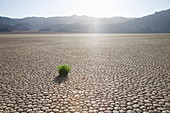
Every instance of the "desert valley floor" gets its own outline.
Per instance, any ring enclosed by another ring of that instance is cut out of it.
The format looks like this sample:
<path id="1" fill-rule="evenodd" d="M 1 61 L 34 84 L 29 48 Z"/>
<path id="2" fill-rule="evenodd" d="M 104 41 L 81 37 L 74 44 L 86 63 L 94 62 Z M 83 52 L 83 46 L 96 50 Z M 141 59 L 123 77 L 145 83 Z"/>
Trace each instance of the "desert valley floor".
<path id="1" fill-rule="evenodd" d="M 25 112 L 36 113 L 127 113 L 170 113 L 170 34 L 0 34 L 0 113 L 27 113 Z M 59 78 L 58 75 L 57 66 L 62 64 L 67 64 L 71 66 L 71 71 L 67 78 Z"/>

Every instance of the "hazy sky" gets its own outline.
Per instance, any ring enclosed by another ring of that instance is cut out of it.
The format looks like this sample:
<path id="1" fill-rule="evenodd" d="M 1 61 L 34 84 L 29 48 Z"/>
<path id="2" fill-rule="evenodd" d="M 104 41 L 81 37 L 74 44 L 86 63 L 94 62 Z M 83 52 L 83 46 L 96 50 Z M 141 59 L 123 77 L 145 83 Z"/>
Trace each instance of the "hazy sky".
<path id="1" fill-rule="evenodd" d="M 141 17 L 146 15 L 151 14 L 157 11 L 168 9 L 170 8 L 170 0 L 0 0 L 0 16 L 14 17 L 18 17 L 37 16 L 49 17 L 54 16 L 61 16 L 80 15 L 84 15 L 96 17 L 111 17 L 115 16 L 132 17 Z"/>

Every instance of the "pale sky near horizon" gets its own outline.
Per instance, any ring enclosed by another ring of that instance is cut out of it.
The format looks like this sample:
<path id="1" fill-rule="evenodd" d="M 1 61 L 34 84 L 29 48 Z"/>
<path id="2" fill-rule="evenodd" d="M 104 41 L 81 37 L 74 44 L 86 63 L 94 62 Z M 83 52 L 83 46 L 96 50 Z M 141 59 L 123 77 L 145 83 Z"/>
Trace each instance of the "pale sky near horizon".
<path id="1" fill-rule="evenodd" d="M 145 16 L 151 14 L 155 13 L 154 12 L 163 10 L 170 9 L 170 0 L 0 0 L 0 16 L 3 16 L 15 18 L 19 18 L 35 16 L 42 17 L 65 16 L 78 15 L 85 15 L 95 17 L 112 17 L 116 16 L 129 17 L 140 17 Z"/>

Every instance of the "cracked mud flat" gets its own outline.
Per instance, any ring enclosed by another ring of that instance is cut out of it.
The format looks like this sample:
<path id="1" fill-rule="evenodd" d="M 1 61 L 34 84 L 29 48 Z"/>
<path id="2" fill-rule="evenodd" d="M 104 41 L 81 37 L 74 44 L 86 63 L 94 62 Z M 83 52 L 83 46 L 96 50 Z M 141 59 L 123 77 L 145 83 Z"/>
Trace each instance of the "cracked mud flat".
<path id="1" fill-rule="evenodd" d="M 95 34 L 0 34 L 0 113 L 26 113 L 24 112 L 37 113 L 99 113 L 170 113 L 170 34 L 103 34 L 99 35 Z M 54 80 L 58 75 L 56 67 L 61 64 L 67 64 L 71 66 L 71 72 L 67 78 L 59 83 Z"/>

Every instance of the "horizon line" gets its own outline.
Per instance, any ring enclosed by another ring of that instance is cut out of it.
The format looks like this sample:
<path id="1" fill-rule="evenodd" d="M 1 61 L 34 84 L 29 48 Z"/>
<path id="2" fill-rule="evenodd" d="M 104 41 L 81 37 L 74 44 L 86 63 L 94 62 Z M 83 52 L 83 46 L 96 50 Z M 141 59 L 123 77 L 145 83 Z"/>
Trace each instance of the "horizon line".
<path id="1" fill-rule="evenodd" d="M 56 15 L 46 16 L 32 15 L 25 16 L 21 17 L 15 17 L 3 15 L 0 15 L 0 17 L 4 17 L 8 18 L 17 19 L 30 18 L 34 17 L 43 18 L 47 18 L 60 17 L 74 17 L 72 16 L 83 17 L 84 16 L 94 18 L 113 18 L 117 17 L 120 18 L 118 17 L 127 18 L 140 18 L 144 16 L 136 17 L 128 17 L 124 16 L 126 17 L 122 16 L 118 16 L 104 17 L 98 17 L 86 15 L 80 15 L 74 14 L 72 15 Z M 147 15 L 146 14 L 146 16 L 147 16 Z"/>

